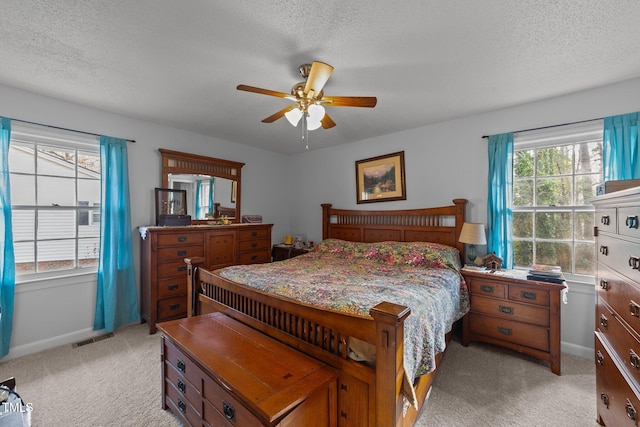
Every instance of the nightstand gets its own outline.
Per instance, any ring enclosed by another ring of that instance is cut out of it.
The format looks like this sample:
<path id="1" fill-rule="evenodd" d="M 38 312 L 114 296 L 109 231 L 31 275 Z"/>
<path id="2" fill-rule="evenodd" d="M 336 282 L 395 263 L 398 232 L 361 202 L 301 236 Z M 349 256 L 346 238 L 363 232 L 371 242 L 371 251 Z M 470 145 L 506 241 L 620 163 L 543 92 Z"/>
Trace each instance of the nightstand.
<path id="1" fill-rule="evenodd" d="M 553 373 L 560 375 L 561 367 L 560 340 L 560 313 L 561 295 L 567 285 L 536 281 L 526 279 L 526 274 L 508 270 L 499 270 L 493 273 L 489 271 L 462 271 L 462 272 L 470 292 L 470 311 L 463 319 L 463 331 L 462 344 L 467 347 L 471 341 L 480 341 L 508 348 L 548 362 Z"/>
<path id="2" fill-rule="evenodd" d="M 301 255 L 308 253 L 311 249 L 296 249 L 291 245 L 281 244 L 277 244 L 272 246 L 272 261 L 280 261 L 295 257 Z"/>

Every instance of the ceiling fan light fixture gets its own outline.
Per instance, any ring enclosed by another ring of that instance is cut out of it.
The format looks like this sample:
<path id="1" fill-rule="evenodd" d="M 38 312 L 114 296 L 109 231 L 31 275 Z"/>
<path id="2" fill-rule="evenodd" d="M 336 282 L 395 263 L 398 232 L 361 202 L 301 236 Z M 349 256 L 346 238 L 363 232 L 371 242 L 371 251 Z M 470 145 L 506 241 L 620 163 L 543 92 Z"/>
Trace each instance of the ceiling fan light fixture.
<path id="1" fill-rule="evenodd" d="M 325 109 L 323 106 L 316 104 L 311 104 L 308 108 L 308 112 L 310 121 L 314 121 L 320 122 L 324 117 L 325 113 Z"/>
<path id="2" fill-rule="evenodd" d="M 296 127 L 301 118 L 303 114 L 303 112 L 298 108 L 293 108 L 293 109 L 289 111 L 284 114 L 286 118 L 290 123 L 292 126 Z"/>

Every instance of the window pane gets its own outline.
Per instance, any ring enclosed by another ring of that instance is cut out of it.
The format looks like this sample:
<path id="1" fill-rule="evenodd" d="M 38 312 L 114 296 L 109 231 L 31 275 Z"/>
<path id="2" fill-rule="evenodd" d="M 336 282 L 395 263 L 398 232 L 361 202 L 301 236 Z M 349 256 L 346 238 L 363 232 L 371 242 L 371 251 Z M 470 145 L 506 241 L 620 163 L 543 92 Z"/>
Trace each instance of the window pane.
<path id="1" fill-rule="evenodd" d="M 35 176 L 21 175 L 10 173 L 11 201 L 12 205 L 28 205 L 32 206 L 35 205 Z"/>
<path id="2" fill-rule="evenodd" d="M 78 254 L 79 266 L 83 267 L 94 266 L 98 266 L 99 242 L 99 238 L 92 238 L 88 239 L 79 239 L 78 244 Z"/>
<path id="3" fill-rule="evenodd" d="M 68 239 L 66 240 L 40 241 L 37 243 L 38 259 L 37 266 L 38 272 L 50 271 L 55 270 L 72 269 L 76 267 L 75 262 L 75 240 Z"/>
<path id="4" fill-rule="evenodd" d="M 577 212 L 575 215 L 575 240 L 581 240 L 594 241 L 594 237 L 593 233 L 594 227 L 595 216 L 593 212 Z"/>
<path id="5" fill-rule="evenodd" d="M 533 206 L 534 179 L 515 179 L 513 191 L 514 192 L 513 201 L 514 206 Z"/>
<path id="6" fill-rule="evenodd" d="M 12 210 L 12 229 L 14 242 L 23 241 L 33 241 L 35 238 L 35 210 Z"/>
<path id="7" fill-rule="evenodd" d="M 98 208 L 94 208 L 87 211 L 87 218 L 88 222 L 86 224 L 82 225 L 79 224 L 78 231 L 78 237 L 99 237 L 100 233 L 100 216 Z"/>
<path id="8" fill-rule="evenodd" d="M 572 220 L 573 214 L 570 212 L 538 212 L 536 215 L 536 238 L 547 239 L 571 239 L 573 231 L 572 228 Z"/>
<path id="9" fill-rule="evenodd" d="M 533 238 L 533 213 L 529 212 L 513 212 L 513 237 L 520 238 Z"/>
<path id="10" fill-rule="evenodd" d="M 576 274 L 595 275 L 595 243 L 576 243 L 575 247 L 576 265 Z"/>
<path id="11" fill-rule="evenodd" d="M 18 143 L 11 141 L 8 160 L 11 172 L 34 174 L 35 170 L 35 160 L 32 146 L 30 147 L 24 144 Z"/>
<path id="12" fill-rule="evenodd" d="M 75 179 L 71 178 L 66 178 L 46 177 L 38 176 L 37 182 L 38 188 L 38 206 L 75 206 Z"/>
<path id="13" fill-rule="evenodd" d="M 514 177 L 518 178 L 523 177 L 534 177 L 534 150 L 524 150 L 522 151 L 516 151 L 514 157 Z"/>
<path id="14" fill-rule="evenodd" d="M 100 180 L 90 179 L 78 179 L 78 200 L 85 201 L 89 202 L 89 206 L 100 202 L 100 197 L 101 191 L 100 184 Z"/>
<path id="15" fill-rule="evenodd" d="M 576 173 L 595 173 L 600 174 L 601 170 L 602 150 L 602 143 L 592 142 L 588 143 L 576 144 Z"/>
<path id="16" fill-rule="evenodd" d="M 538 206 L 568 206 L 572 205 L 572 177 L 557 177 L 553 178 L 538 179 L 537 183 L 536 198 Z"/>
<path id="17" fill-rule="evenodd" d="M 79 170 L 78 174 L 79 178 L 87 177 L 100 178 L 101 167 L 100 166 L 100 157 L 99 153 L 95 152 L 90 152 L 78 151 L 78 162 Z"/>
<path id="18" fill-rule="evenodd" d="M 561 242 L 537 242 L 536 247 L 536 263 L 542 264 L 559 265 L 564 272 L 572 272 L 572 252 L 571 243 Z"/>
<path id="19" fill-rule="evenodd" d="M 15 264 L 16 275 L 35 273 L 34 262 L 34 242 L 32 241 L 30 242 L 14 242 Z"/>
<path id="20" fill-rule="evenodd" d="M 588 204 L 588 200 L 596 196 L 596 187 L 602 180 L 601 175 L 597 174 L 591 174 L 589 175 L 581 175 L 576 177 L 576 198 L 575 205 L 579 206 L 583 206 Z"/>
<path id="21" fill-rule="evenodd" d="M 533 243 L 530 241 L 523 241 L 517 240 L 513 242 L 514 248 L 514 261 L 516 267 L 528 267 L 532 265 L 533 261 Z"/>
<path id="22" fill-rule="evenodd" d="M 37 236 L 38 240 L 50 239 L 73 238 L 76 234 L 76 227 L 75 225 L 76 215 L 75 211 L 58 209 L 53 210 L 40 210 L 38 214 L 38 227 Z"/>
<path id="23" fill-rule="evenodd" d="M 537 152 L 536 172 L 538 176 L 560 175 L 573 174 L 573 145 L 565 145 L 562 146 L 539 149 Z"/>
<path id="24" fill-rule="evenodd" d="M 38 145 L 37 164 L 37 171 L 39 175 L 41 175 L 75 177 L 75 165 L 76 159 L 75 150 L 66 150 L 61 148 L 42 145 Z"/>

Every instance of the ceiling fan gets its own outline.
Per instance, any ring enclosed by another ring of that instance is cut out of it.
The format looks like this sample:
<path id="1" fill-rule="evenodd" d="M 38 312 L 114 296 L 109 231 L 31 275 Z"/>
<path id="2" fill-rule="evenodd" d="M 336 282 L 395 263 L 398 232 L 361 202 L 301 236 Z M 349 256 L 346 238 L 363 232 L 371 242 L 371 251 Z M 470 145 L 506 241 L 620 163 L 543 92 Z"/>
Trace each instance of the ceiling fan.
<path id="1" fill-rule="evenodd" d="M 293 85 L 290 94 L 241 84 L 237 86 L 237 90 L 250 92 L 288 99 L 295 102 L 261 121 L 265 123 L 272 123 L 284 116 L 294 127 L 302 120 L 303 131 L 302 138 L 305 143 L 308 139 L 306 131 L 318 129 L 321 125 L 325 130 L 337 125 L 325 111 L 324 107 L 361 107 L 374 108 L 377 102 L 377 97 L 335 96 L 324 96 L 323 89 L 334 69 L 330 64 L 315 61 L 311 64 L 304 64 L 299 67 L 299 71 L 304 80 Z"/>

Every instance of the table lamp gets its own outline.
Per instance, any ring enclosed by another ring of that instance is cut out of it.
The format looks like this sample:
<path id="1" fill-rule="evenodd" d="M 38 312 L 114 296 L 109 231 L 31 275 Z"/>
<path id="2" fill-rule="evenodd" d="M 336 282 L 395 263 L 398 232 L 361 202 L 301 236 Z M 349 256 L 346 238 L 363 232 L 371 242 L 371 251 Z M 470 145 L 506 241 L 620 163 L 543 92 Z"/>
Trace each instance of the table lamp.
<path id="1" fill-rule="evenodd" d="M 476 254 L 476 245 L 484 245 L 487 243 L 485 233 L 484 224 L 480 223 L 472 223 L 464 222 L 459 238 L 459 242 L 463 243 L 468 245 L 469 249 L 467 257 L 470 264 L 475 264 Z"/>

